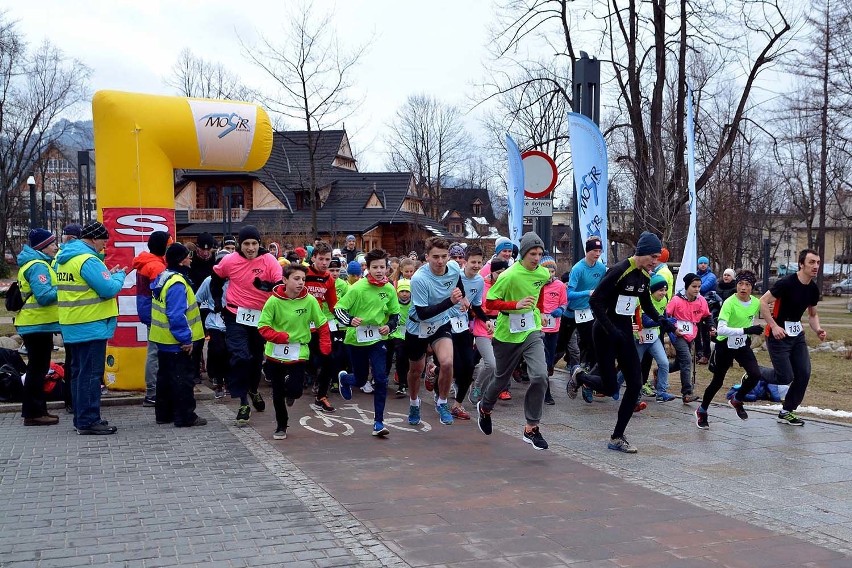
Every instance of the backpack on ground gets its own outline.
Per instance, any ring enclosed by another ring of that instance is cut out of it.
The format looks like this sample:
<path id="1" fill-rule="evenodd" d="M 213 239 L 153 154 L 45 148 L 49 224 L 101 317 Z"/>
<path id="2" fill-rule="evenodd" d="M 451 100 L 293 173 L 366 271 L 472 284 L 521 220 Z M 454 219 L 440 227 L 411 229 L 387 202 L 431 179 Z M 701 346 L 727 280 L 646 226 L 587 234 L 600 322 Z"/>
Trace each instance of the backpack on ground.
<path id="1" fill-rule="evenodd" d="M 14 281 L 10 286 L 7 291 L 5 299 L 5 307 L 7 311 L 14 312 L 20 311 L 24 305 L 26 301 L 21 292 L 18 281 Z"/>

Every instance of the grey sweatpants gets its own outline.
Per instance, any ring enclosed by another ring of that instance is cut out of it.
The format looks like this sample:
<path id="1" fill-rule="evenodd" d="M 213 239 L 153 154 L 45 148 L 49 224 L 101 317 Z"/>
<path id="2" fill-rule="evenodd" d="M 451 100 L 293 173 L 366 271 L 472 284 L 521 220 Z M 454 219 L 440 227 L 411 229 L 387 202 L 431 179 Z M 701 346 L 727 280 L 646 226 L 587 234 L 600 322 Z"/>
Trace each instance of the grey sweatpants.
<path id="1" fill-rule="evenodd" d="M 548 375 L 543 341 L 541 331 L 534 331 L 529 334 L 523 343 L 507 343 L 494 340 L 493 347 L 496 365 L 496 372 L 494 380 L 487 385 L 480 406 L 486 411 L 492 410 L 498 399 L 499 393 L 506 389 L 512 379 L 512 373 L 523 358 L 527 365 L 527 371 L 530 381 L 524 400 L 524 412 L 527 423 L 531 425 L 537 425 L 540 421 L 543 410 L 544 399 L 548 384 Z"/>
<path id="2" fill-rule="evenodd" d="M 150 340 L 147 345 L 147 352 L 145 372 L 145 378 L 146 388 L 145 397 L 149 399 L 154 399 L 156 396 L 156 387 L 157 379 L 156 379 L 159 367 L 158 354 L 158 344 Z"/>

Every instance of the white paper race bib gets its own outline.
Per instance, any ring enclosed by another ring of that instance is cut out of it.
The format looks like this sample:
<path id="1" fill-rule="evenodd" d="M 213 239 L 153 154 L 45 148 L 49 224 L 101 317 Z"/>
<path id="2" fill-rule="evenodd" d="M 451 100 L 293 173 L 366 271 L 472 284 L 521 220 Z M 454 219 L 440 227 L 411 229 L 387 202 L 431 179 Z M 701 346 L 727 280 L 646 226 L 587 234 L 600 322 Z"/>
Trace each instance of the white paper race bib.
<path id="1" fill-rule="evenodd" d="M 509 314 L 510 332 L 515 333 L 520 333 L 529 331 L 534 328 L 534 323 L 533 312 L 529 311 L 530 312 L 514 313 Z"/>
<path id="2" fill-rule="evenodd" d="M 586 309 L 574 310 L 576 323 L 583 323 L 594 320 L 594 316 L 590 308 L 584 308 Z"/>
<path id="3" fill-rule="evenodd" d="M 694 326 L 693 322 L 688 321 L 684 320 L 677 320 L 676 327 L 681 333 L 685 335 L 689 335 L 693 332 Z"/>
<path id="4" fill-rule="evenodd" d="M 556 318 L 549 314 L 541 314 L 542 329 L 551 329 L 555 327 L 556 323 Z"/>
<path id="5" fill-rule="evenodd" d="M 646 328 L 642 329 L 639 333 L 639 342 L 643 344 L 649 344 L 654 342 L 658 339 L 659 335 L 659 328 L 655 327 L 650 328 Z"/>
<path id="6" fill-rule="evenodd" d="M 299 360 L 301 345 L 300 343 L 289 343 L 285 344 L 274 344 L 273 349 L 272 356 L 280 360 L 289 361 L 295 361 Z"/>
<path id="7" fill-rule="evenodd" d="M 378 326 L 372 325 L 362 325 L 356 327 L 356 339 L 358 343 L 367 343 L 381 339 Z"/>
<path id="8" fill-rule="evenodd" d="M 746 336 L 743 335 L 739 336 L 727 336 L 727 347 L 731 349 L 738 349 L 744 347 L 746 343 Z"/>
<path id="9" fill-rule="evenodd" d="M 420 338 L 427 338 L 434 334 L 441 325 L 437 322 L 420 322 L 419 327 L 419 332 L 418 334 Z"/>
<path id="10" fill-rule="evenodd" d="M 638 296 L 619 295 L 616 305 L 615 312 L 620 315 L 634 315 L 638 301 Z"/>
<path id="11" fill-rule="evenodd" d="M 468 323 L 466 317 L 451 317 L 449 321 L 450 323 L 452 333 L 460 333 L 468 330 Z"/>
<path id="12" fill-rule="evenodd" d="M 338 329 L 338 325 L 336 321 L 336 320 L 331 319 L 326 323 L 328 323 L 329 331 L 332 332 L 336 332 Z"/>
<path id="13" fill-rule="evenodd" d="M 238 307 L 236 315 L 236 322 L 239 324 L 254 327 L 258 327 L 259 320 L 261 314 L 261 310 Z"/>
<path id="14" fill-rule="evenodd" d="M 801 334 L 803 330 L 802 323 L 799 321 L 793 322 L 789 321 L 785 321 L 784 326 L 786 334 L 791 337 L 795 337 Z"/>

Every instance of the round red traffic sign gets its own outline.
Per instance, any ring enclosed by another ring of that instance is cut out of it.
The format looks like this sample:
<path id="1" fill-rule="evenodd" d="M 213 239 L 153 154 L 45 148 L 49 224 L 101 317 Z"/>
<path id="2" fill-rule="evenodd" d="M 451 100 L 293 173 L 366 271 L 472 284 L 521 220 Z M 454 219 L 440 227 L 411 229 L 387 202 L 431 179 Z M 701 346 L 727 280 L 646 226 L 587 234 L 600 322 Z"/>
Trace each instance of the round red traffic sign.
<path id="1" fill-rule="evenodd" d="M 543 198 L 550 194 L 556 186 L 558 179 L 558 174 L 555 162 L 549 155 L 544 152 L 537 150 L 529 150 L 521 154 L 524 171 L 524 195 L 528 198 Z"/>

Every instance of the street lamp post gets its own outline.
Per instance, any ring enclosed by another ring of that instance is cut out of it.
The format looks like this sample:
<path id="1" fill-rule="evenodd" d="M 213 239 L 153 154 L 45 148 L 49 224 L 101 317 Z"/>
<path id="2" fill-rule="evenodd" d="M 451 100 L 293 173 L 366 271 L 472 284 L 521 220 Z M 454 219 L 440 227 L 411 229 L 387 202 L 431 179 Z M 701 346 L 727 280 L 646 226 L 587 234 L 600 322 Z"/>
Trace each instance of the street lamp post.
<path id="1" fill-rule="evenodd" d="M 30 229 L 35 229 L 37 226 L 36 194 L 35 189 L 36 181 L 33 175 L 29 175 L 26 182 L 29 187 L 30 197 Z"/>

